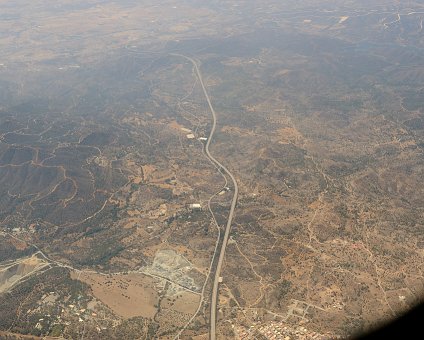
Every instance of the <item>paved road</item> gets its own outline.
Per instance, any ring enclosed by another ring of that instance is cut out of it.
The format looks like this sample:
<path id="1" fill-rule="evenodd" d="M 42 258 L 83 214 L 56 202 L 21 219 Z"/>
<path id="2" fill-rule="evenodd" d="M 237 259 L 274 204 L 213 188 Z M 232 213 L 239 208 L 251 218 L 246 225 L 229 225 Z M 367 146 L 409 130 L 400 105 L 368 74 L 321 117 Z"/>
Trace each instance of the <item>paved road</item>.
<path id="1" fill-rule="evenodd" d="M 232 180 L 234 188 L 234 193 L 231 204 L 222 245 L 219 253 L 219 257 L 216 269 L 214 280 L 211 300 L 210 319 L 210 340 L 216 340 L 216 316 L 218 297 L 218 293 L 219 279 L 228 241 L 235 209 L 238 196 L 238 187 L 237 182 L 233 174 L 212 155 L 209 150 L 209 147 L 213 139 L 213 136 L 215 132 L 217 121 L 216 114 L 211 102 L 208 94 L 203 82 L 202 76 L 197 64 L 196 61 L 189 57 L 178 54 L 173 54 L 173 55 L 185 58 L 192 63 L 195 69 L 210 110 L 212 114 L 213 120 L 212 128 L 209 135 L 205 148 L 206 156 L 227 174 Z"/>

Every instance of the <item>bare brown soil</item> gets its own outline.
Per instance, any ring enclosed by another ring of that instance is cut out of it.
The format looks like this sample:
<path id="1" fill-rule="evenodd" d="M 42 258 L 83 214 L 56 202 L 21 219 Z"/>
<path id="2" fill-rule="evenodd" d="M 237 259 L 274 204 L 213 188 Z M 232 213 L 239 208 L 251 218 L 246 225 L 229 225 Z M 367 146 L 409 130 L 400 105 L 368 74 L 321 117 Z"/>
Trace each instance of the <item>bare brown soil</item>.
<path id="1" fill-rule="evenodd" d="M 90 285 L 94 296 L 110 308 L 117 314 L 125 318 L 129 318 L 137 316 L 142 316 L 148 318 L 153 318 L 157 311 L 158 295 L 155 289 L 155 280 L 142 274 L 114 275 L 108 276 L 81 272 L 81 274 L 73 273 L 72 276 Z"/>

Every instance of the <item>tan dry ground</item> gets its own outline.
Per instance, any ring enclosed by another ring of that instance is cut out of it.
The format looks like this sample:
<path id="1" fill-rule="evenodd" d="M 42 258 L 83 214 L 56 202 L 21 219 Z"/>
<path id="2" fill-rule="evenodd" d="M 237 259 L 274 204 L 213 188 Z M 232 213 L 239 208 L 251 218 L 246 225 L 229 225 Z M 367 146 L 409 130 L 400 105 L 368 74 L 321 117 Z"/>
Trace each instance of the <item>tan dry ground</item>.
<path id="1" fill-rule="evenodd" d="M 130 229 L 138 226 L 143 224 L 143 219 L 141 218 L 128 218 L 123 225 L 124 229 Z M 131 216 L 129 213 L 127 214 Z"/>
<path id="2" fill-rule="evenodd" d="M 300 133 L 299 131 L 294 128 L 290 127 L 285 127 L 278 130 L 278 133 L 281 139 L 278 143 L 285 144 L 294 143 L 301 141 L 303 137 Z"/>
<path id="3" fill-rule="evenodd" d="M 194 340 L 205 340 L 209 339 L 209 334 L 201 334 L 203 335 L 198 335 L 191 338 Z"/>
<path id="4" fill-rule="evenodd" d="M 225 304 L 229 303 L 229 299 L 228 297 L 221 294 L 219 296 L 219 303 L 217 304 L 222 305 L 227 305 Z"/>
<path id="5" fill-rule="evenodd" d="M 17 250 L 23 250 L 27 248 L 28 246 L 25 242 L 18 240 L 14 238 L 12 238 L 11 237 L 10 242 Z"/>
<path id="6" fill-rule="evenodd" d="M 178 122 L 174 120 L 172 121 L 167 125 L 171 128 L 175 130 L 178 130 L 187 132 L 191 132 L 191 130 L 178 123 Z"/>
<path id="7" fill-rule="evenodd" d="M 154 184 L 160 187 L 165 188 L 172 188 L 173 186 L 166 183 L 165 182 L 165 181 L 173 178 L 174 176 L 174 172 L 169 169 L 157 169 L 151 173 L 149 177 L 149 183 Z"/>
<path id="8" fill-rule="evenodd" d="M 127 210 L 127 214 L 131 217 L 138 215 L 141 215 L 141 212 L 137 209 L 133 210 Z"/>
<path id="9" fill-rule="evenodd" d="M 143 166 L 142 167 L 143 175 L 143 179 L 146 183 L 147 182 L 149 181 L 152 174 L 152 173 L 156 171 L 156 167 L 152 165 L 145 165 Z"/>
<path id="10" fill-rule="evenodd" d="M 174 302 L 166 300 L 162 302 L 162 307 L 186 314 L 193 314 L 196 310 L 198 306 L 200 297 L 199 295 L 188 292 L 180 292 Z"/>
<path id="11" fill-rule="evenodd" d="M 249 305 L 257 301 L 257 300 L 260 296 L 260 285 L 256 282 L 244 282 L 239 285 L 242 289 L 242 297 L 246 302 L 247 305 Z"/>
<path id="12" fill-rule="evenodd" d="M 138 176 L 136 176 L 132 179 L 133 183 L 138 184 L 140 184 L 143 180 L 144 179 Z"/>
<path id="13" fill-rule="evenodd" d="M 90 285 L 94 296 L 114 311 L 118 315 L 124 318 L 129 318 L 139 316 L 149 318 L 153 318 L 157 310 L 154 306 L 158 304 L 158 295 L 155 289 L 155 280 L 142 274 L 114 275 L 108 276 L 92 273 L 83 273 L 79 274 L 74 272 L 72 278 L 77 279 Z"/>
<path id="14" fill-rule="evenodd" d="M 158 243 L 158 244 L 150 246 L 144 247 L 142 251 L 143 255 L 147 257 L 152 258 L 154 257 L 157 251 L 161 250 L 164 246 L 162 243 Z"/>

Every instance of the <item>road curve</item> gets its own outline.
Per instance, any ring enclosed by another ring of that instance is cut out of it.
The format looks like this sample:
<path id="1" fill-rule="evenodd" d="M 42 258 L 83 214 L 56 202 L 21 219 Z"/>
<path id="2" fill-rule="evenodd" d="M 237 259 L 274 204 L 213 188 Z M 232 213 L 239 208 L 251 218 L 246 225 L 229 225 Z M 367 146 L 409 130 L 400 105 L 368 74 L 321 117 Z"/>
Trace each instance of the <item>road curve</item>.
<path id="1" fill-rule="evenodd" d="M 222 246 L 219 252 L 219 256 L 214 279 L 211 301 L 210 316 L 210 340 L 216 340 L 216 320 L 218 296 L 219 279 L 227 245 L 231 228 L 233 218 L 238 196 L 238 187 L 237 182 L 233 174 L 212 155 L 209 150 L 209 147 L 213 139 L 213 136 L 215 132 L 217 121 L 216 114 L 204 84 L 200 70 L 195 60 L 184 55 L 178 54 L 172 54 L 172 55 L 184 58 L 192 63 L 194 67 L 213 118 L 213 122 L 209 137 L 205 146 L 205 150 L 207 157 L 227 174 L 232 180 L 234 188 L 234 192 L 228 217 L 224 236 Z"/>

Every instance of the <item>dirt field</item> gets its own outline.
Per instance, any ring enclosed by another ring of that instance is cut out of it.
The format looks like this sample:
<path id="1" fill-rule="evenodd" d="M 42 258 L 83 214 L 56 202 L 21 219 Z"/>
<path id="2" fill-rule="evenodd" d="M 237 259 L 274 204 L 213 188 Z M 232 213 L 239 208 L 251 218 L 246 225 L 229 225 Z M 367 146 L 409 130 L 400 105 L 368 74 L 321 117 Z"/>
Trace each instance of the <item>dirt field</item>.
<path id="1" fill-rule="evenodd" d="M 157 293 L 154 289 L 154 279 L 140 274 L 116 275 L 107 276 L 91 273 L 82 273 L 78 278 L 78 273 L 73 273 L 72 276 L 90 285 L 94 295 L 97 298 L 109 307 L 117 314 L 125 318 L 129 318 L 137 316 L 152 318 L 156 312 L 156 306 L 158 302 L 158 297 Z"/>
<path id="2" fill-rule="evenodd" d="M 178 297 L 170 301 L 166 301 L 166 299 L 162 304 L 162 308 L 167 308 L 186 314 L 186 313 L 190 313 L 191 314 L 195 312 L 198 306 L 200 296 L 189 292 L 181 292 L 178 296 Z"/>

